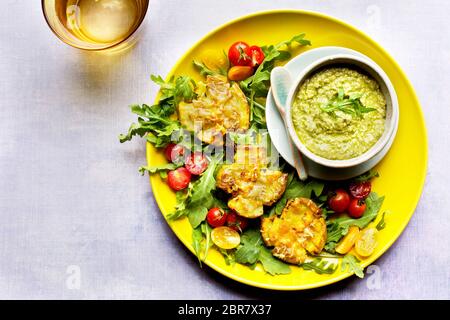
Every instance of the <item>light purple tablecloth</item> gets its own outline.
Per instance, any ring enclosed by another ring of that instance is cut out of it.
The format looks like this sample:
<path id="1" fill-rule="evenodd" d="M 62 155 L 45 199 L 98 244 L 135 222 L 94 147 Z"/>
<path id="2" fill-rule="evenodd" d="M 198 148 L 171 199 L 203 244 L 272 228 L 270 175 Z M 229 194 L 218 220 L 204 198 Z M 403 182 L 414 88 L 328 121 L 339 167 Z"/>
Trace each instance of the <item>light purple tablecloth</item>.
<path id="1" fill-rule="evenodd" d="M 248 13 L 275 8 L 294 8 L 320 11 L 343 19 L 368 33 L 394 56 L 409 76 L 421 100 L 427 123 L 430 143 L 428 176 L 422 198 L 408 227 L 396 243 L 376 264 L 375 270 L 381 277 L 361 280 L 352 278 L 335 285 L 307 292 L 275 293 L 280 298 L 388 299 L 397 298 L 449 298 L 449 254 L 450 198 L 449 194 L 450 80 L 450 25 L 448 21 L 450 1 L 317 1 L 313 0 L 269 1 L 248 0 L 209 1 L 153 0 L 145 22 L 143 38 L 131 52 L 121 56 L 106 56 L 78 51 L 60 42 L 49 30 L 42 16 L 40 1 L 5 0 L 0 14 L 0 298 L 123 298 L 226 299 L 275 297 L 274 293 L 245 286 L 223 277 L 212 270 L 199 268 L 195 259 L 176 238 L 164 221 L 154 201 L 147 178 L 139 176 L 136 168 L 145 162 L 145 144 L 138 140 L 122 145 L 118 143 L 117 134 L 125 131 L 134 118 L 127 106 L 131 103 L 151 102 L 157 89 L 149 80 L 150 73 L 165 75 L 181 55 L 204 34 L 228 20 Z"/>

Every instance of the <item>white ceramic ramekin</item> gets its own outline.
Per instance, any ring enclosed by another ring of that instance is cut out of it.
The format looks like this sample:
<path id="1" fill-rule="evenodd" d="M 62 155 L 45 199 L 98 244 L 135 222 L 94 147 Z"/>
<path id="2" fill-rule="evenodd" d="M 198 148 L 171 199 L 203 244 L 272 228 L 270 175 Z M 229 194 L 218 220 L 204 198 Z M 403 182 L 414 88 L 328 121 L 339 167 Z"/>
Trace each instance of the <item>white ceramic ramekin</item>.
<path id="1" fill-rule="evenodd" d="M 330 168 L 343 168 L 357 166 L 373 158 L 392 140 L 396 133 L 398 125 L 399 115 L 399 110 L 397 96 L 392 84 L 385 72 L 374 62 L 370 59 L 365 57 L 356 57 L 352 55 L 344 54 L 338 54 L 325 57 L 316 61 L 311 64 L 301 72 L 294 81 L 287 97 L 286 110 L 286 122 L 289 133 L 294 143 L 304 156 L 317 163 Z M 312 152 L 303 144 L 295 131 L 291 112 L 293 103 L 299 89 L 302 84 L 307 78 L 320 69 L 326 67 L 331 67 L 333 66 L 345 66 L 358 69 L 372 77 L 379 85 L 382 92 L 386 99 L 386 114 L 385 129 L 381 137 L 373 146 L 360 156 L 354 158 L 343 160 L 334 160 L 325 158 L 317 155 Z"/>

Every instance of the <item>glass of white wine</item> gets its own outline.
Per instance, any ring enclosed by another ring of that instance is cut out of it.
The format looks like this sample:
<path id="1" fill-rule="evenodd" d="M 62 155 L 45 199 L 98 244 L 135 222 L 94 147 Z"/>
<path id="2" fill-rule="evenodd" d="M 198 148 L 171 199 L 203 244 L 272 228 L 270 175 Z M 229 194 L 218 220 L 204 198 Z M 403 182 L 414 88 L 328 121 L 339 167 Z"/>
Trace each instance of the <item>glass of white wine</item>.
<path id="1" fill-rule="evenodd" d="M 81 49 L 94 51 L 107 50 L 117 50 L 131 46 L 136 41 L 136 32 L 144 20 L 149 4 L 149 0 L 42 0 L 42 7 L 45 18 L 52 31 L 64 42 L 74 47 Z"/>

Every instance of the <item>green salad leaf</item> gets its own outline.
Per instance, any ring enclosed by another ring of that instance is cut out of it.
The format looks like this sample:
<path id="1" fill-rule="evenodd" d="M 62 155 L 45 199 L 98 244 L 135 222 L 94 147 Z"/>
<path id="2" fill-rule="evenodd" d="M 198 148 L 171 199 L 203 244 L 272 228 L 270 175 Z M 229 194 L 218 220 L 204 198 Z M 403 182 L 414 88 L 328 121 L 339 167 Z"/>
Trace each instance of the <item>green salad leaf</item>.
<path id="1" fill-rule="evenodd" d="M 202 231 L 200 227 L 196 227 L 198 228 L 193 229 L 192 234 L 192 243 L 194 250 L 195 253 L 198 259 L 200 266 L 202 265 L 201 252 L 203 248 L 203 235 Z"/>
<path id="2" fill-rule="evenodd" d="M 131 140 L 133 136 L 138 135 L 141 137 L 150 132 L 155 137 L 160 137 L 161 140 L 154 139 L 154 142 L 161 144 L 168 143 L 173 132 L 180 129 L 181 125 L 178 121 L 170 119 L 170 115 L 176 110 L 172 106 L 168 106 L 165 108 L 160 105 L 149 106 L 145 104 L 141 105 L 131 105 L 131 111 L 138 115 L 138 123 L 132 123 L 127 133 L 119 135 L 119 139 L 121 143 Z"/>
<path id="3" fill-rule="evenodd" d="M 337 262 L 332 262 L 326 259 L 318 258 L 314 258 L 312 261 L 304 263 L 300 265 L 304 270 L 310 270 L 314 271 L 319 274 L 333 274 L 336 270 L 338 265 Z"/>
<path id="4" fill-rule="evenodd" d="M 202 261 L 205 261 L 209 250 L 213 244 L 211 238 L 211 234 L 212 228 L 205 222 L 193 229 L 192 236 L 192 243 L 194 250 L 199 262 L 200 266 L 202 265 Z"/>
<path id="5" fill-rule="evenodd" d="M 127 133 L 118 135 L 121 143 L 131 140 L 136 135 L 142 137 L 147 133 L 146 140 L 158 147 L 163 147 L 169 143 L 172 135 L 175 131 L 181 130 L 181 126 L 178 120 L 170 119 L 176 110 L 176 106 L 182 101 L 191 101 L 195 96 L 195 91 L 196 84 L 191 78 L 186 76 L 172 77 L 168 81 L 164 81 L 161 76 L 152 75 L 151 79 L 160 86 L 160 96 L 159 101 L 156 105 L 149 106 L 145 104 L 141 105 L 131 105 L 131 112 L 138 115 L 138 122 L 131 124 Z"/>
<path id="6" fill-rule="evenodd" d="M 386 226 L 385 217 L 386 212 L 383 212 L 382 216 L 380 220 L 376 226 L 376 229 L 379 231 L 383 230 L 385 227 Z"/>
<path id="7" fill-rule="evenodd" d="M 325 251 L 332 253 L 334 253 L 335 252 L 335 248 L 340 239 L 348 233 L 349 226 L 341 226 L 337 223 L 336 222 L 335 224 L 333 220 L 328 220 L 326 221 L 327 227 L 327 239 L 324 247 Z"/>
<path id="8" fill-rule="evenodd" d="M 269 249 L 265 247 L 260 233 L 258 229 L 249 229 L 243 233 L 241 237 L 241 243 L 235 253 L 235 261 L 244 264 L 254 267 L 257 262 L 260 262 L 266 272 L 272 275 L 281 274 L 287 274 L 291 272 L 289 265 L 275 258 L 272 254 Z"/>
<path id="9" fill-rule="evenodd" d="M 379 177 L 379 173 L 376 171 L 372 169 L 365 173 L 355 178 L 354 180 L 360 182 L 368 181 L 376 177 Z"/>
<path id="10" fill-rule="evenodd" d="M 361 265 L 360 266 L 360 261 L 355 256 L 351 254 L 347 254 L 342 258 L 341 267 L 341 271 L 346 272 L 344 271 L 354 272 L 356 276 L 360 278 L 364 278 L 364 271 Z"/>
<path id="11" fill-rule="evenodd" d="M 311 44 L 310 40 L 305 39 L 306 34 L 305 33 L 301 33 L 292 37 L 291 39 L 287 41 L 283 41 L 277 44 L 276 47 L 281 48 L 279 47 L 285 46 L 289 46 L 293 44 L 293 43 L 297 43 L 303 46 L 307 46 L 311 45 Z"/>
<path id="12" fill-rule="evenodd" d="M 219 248 L 220 253 L 221 253 L 224 258 L 226 265 L 233 265 L 236 263 L 235 254 L 235 250 L 231 249 L 232 250 L 227 250 Z"/>
<path id="13" fill-rule="evenodd" d="M 337 111 L 341 111 L 345 113 L 350 114 L 354 116 L 362 117 L 363 113 L 371 112 L 376 110 L 375 108 L 371 108 L 365 107 L 362 103 L 360 99 L 361 98 L 361 94 L 346 95 L 343 88 L 340 88 L 334 98 L 329 101 L 320 107 L 320 109 L 328 113 L 333 113 Z"/>
<path id="14" fill-rule="evenodd" d="M 185 210 L 190 210 L 187 214 L 190 223 L 192 227 L 195 227 L 202 223 L 206 218 L 206 216 L 208 212 L 208 207 L 203 205 L 197 204 L 192 204 Z"/>
<path id="15" fill-rule="evenodd" d="M 265 271 L 271 275 L 285 274 L 289 274 L 291 271 L 289 265 L 274 257 L 269 249 L 263 246 L 262 246 L 260 250 L 260 253 L 258 259 L 261 263 Z"/>
<path id="16" fill-rule="evenodd" d="M 207 169 L 203 172 L 198 180 L 193 184 L 192 193 L 190 199 L 190 203 L 200 203 L 205 201 L 205 197 L 208 197 L 208 195 L 211 195 L 211 191 L 216 189 L 216 182 L 214 174 L 217 166 L 222 155 L 219 156 L 212 157 L 208 165 Z"/>
<path id="17" fill-rule="evenodd" d="M 205 77 L 209 75 L 217 75 L 217 74 L 225 76 L 227 75 L 227 70 L 219 69 L 221 70 L 213 70 L 209 68 L 202 62 L 195 60 L 193 60 L 193 64 L 195 68 L 197 68 L 200 74 Z"/>
<path id="18" fill-rule="evenodd" d="M 157 166 L 143 166 L 139 167 L 139 172 L 143 175 L 147 172 L 150 174 L 159 173 L 177 169 L 178 168 L 182 166 L 182 164 L 168 163 Z"/>
<path id="19" fill-rule="evenodd" d="M 213 243 L 211 237 L 211 233 L 212 229 L 208 223 L 205 222 L 201 224 L 202 235 L 203 233 L 205 240 L 205 251 L 204 253 L 203 260 L 205 260 L 207 256 L 209 250 L 213 245 Z"/>
<path id="20" fill-rule="evenodd" d="M 172 99 L 176 106 L 180 101 L 190 101 L 195 98 L 195 92 L 194 92 L 196 85 L 194 80 L 188 76 L 171 77 L 168 81 L 164 81 L 161 76 L 151 75 L 151 80 L 160 86 L 160 91 L 161 95 L 160 102 L 165 100 Z"/>
<path id="21" fill-rule="evenodd" d="M 238 262 L 245 264 L 253 264 L 257 262 L 259 257 L 261 245 L 263 244 L 261 236 L 257 230 L 252 229 L 242 234 L 241 239 L 241 244 L 236 251 L 235 258 Z"/>

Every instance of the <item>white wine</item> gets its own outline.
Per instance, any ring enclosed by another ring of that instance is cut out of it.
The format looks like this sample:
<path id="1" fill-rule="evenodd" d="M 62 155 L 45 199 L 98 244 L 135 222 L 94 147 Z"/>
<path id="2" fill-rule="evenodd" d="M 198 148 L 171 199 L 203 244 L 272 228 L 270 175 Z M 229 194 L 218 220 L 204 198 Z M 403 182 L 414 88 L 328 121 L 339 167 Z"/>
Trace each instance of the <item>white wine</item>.
<path id="1" fill-rule="evenodd" d="M 145 15 L 148 5 L 148 1 L 138 0 L 44 0 L 44 12 L 49 23 L 55 33 L 64 41 L 77 47 L 94 50 L 100 48 L 110 47 L 123 41 L 128 38 L 140 25 Z"/>
<path id="2" fill-rule="evenodd" d="M 94 42 L 109 43 L 119 41 L 127 37 L 129 34 L 138 17 L 137 5 L 135 0 L 69 0 L 66 8 L 67 22 L 68 28 L 81 39 Z"/>

